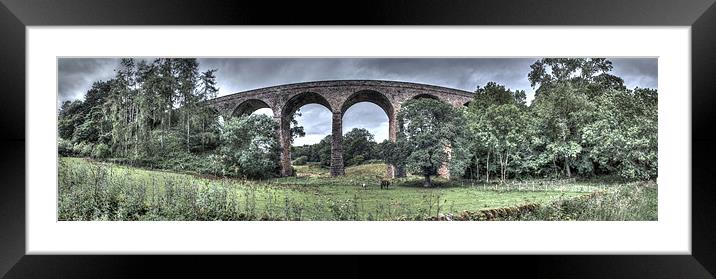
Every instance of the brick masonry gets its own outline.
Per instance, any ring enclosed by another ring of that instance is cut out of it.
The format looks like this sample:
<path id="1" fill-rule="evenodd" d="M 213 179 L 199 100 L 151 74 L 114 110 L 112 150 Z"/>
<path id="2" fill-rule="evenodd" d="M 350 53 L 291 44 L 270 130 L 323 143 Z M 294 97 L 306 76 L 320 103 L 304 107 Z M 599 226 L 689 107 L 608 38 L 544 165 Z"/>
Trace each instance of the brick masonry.
<path id="1" fill-rule="evenodd" d="M 410 99 L 424 97 L 436 98 L 456 107 L 460 107 L 466 104 L 472 99 L 473 93 L 466 91 L 430 85 L 404 82 L 379 80 L 331 80 L 281 85 L 235 93 L 210 100 L 210 105 L 216 109 L 222 116 L 229 117 L 249 114 L 260 108 L 271 108 L 275 118 L 279 124 L 279 140 L 282 148 L 281 159 L 282 175 L 287 176 L 292 175 L 290 151 L 290 137 L 289 133 L 290 117 L 296 110 L 304 105 L 314 103 L 321 104 L 332 112 L 332 134 L 331 175 L 336 176 L 344 175 L 343 151 L 342 142 L 342 116 L 349 107 L 358 102 L 372 102 L 384 110 L 389 119 L 389 139 L 394 142 L 397 134 L 396 117 L 402 103 Z M 386 173 L 388 177 L 405 175 L 405 171 L 399 167 L 389 166 Z M 442 176 L 450 176 L 445 168 L 440 170 Z"/>

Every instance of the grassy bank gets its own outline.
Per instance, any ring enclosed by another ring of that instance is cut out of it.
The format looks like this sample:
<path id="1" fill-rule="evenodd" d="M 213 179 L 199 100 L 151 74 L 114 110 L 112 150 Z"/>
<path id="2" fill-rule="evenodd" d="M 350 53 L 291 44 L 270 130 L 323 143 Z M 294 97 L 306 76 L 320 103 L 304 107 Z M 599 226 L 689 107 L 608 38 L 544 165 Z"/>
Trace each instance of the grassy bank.
<path id="1" fill-rule="evenodd" d="M 649 220 L 656 218 L 656 186 L 640 183 L 618 184 L 603 184 L 595 182 L 533 181 L 502 185 L 487 185 L 464 181 L 437 180 L 439 188 L 422 188 L 419 177 L 398 178 L 389 189 L 380 189 L 377 177 L 384 175 L 386 168 L 384 164 L 363 165 L 347 168 L 345 177 L 331 178 L 326 170 L 316 166 L 296 166 L 297 176 L 258 181 L 203 177 L 193 175 L 135 168 L 77 158 L 61 158 L 59 164 L 59 185 L 58 212 L 60 220 L 398 220 L 459 219 L 460 215 L 479 216 L 481 211 L 529 205 L 536 205 L 526 212 L 492 219 L 549 220 Z M 463 218 L 478 221 L 486 218 Z"/>

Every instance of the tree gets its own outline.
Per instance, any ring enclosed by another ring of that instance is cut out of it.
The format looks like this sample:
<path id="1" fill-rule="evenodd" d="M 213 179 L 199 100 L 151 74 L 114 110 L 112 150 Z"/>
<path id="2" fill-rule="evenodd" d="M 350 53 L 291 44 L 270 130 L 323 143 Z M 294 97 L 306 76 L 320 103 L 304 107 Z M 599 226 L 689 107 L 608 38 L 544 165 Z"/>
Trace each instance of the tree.
<path id="1" fill-rule="evenodd" d="M 318 143 L 315 144 L 299 146 L 292 146 L 291 149 L 292 154 L 291 157 L 293 158 L 306 157 L 306 161 L 309 162 L 320 162 L 320 158 L 317 149 L 318 151 Z"/>
<path id="2" fill-rule="evenodd" d="M 344 135 L 343 141 L 344 153 L 344 158 L 348 165 L 357 165 L 366 160 L 374 159 L 375 145 L 374 137 L 367 129 L 355 128 Z"/>
<path id="3" fill-rule="evenodd" d="M 623 79 L 608 73 L 613 69 L 612 62 L 604 58 L 543 58 L 532 64 L 528 79 L 533 88 L 538 88 L 535 95 L 536 97 L 540 95 L 542 90 L 547 90 L 562 83 L 570 83 L 578 87 L 582 87 L 588 89 L 583 92 L 590 97 L 597 95 L 605 89 L 626 89 Z"/>
<path id="4" fill-rule="evenodd" d="M 251 178 L 267 178 L 278 174 L 280 170 L 278 162 L 280 149 L 276 132 L 279 125 L 272 118 L 264 115 L 249 115 L 251 116 L 236 117 L 226 121 L 222 130 L 221 139 L 222 145 L 220 150 L 222 163 L 225 174 L 239 175 Z"/>
<path id="5" fill-rule="evenodd" d="M 116 155 L 127 157 L 144 158 L 157 156 L 164 157 L 175 152 L 188 153 L 197 150 L 203 151 L 208 147 L 215 147 L 218 143 L 218 117 L 215 111 L 208 107 L 204 101 L 215 97 L 217 93 L 215 70 L 199 73 L 197 59 L 160 58 L 148 63 L 144 60 L 122 59 L 111 87 L 111 93 L 105 105 L 112 124 L 112 148 Z M 183 144 L 176 146 L 177 136 Z M 129 153 L 130 148 L 133 152 Z"/>
<path id="6" fill-rule="evenodd" d="M 583 149 L 581 142 L 581 128 L 585 126 L 593 115 L 593 104 L 590 103 L 584 91 L 585 87 L 579 87 L 567 82 L 556 84 L 545 90 L 538 96 L 534 100 L 532 105 L 536 115 L 541 121 L 538 125 L 543 137 L 543 142 L 546 144 L 545 149 L 545 153 L 550 157 L 555 168 L 557 167 L 558 161 L 562 162 L 565 176 L 569 177 L 573 176 L 571 170 L 576 159 Z"/>
<path id="7" fill-rule="evenodd" d="M 526 106 L 526 92 L 518 90 L 514 92 L 508 89 L 503 85 L 493 82 L 489 82 L 483 87 L 478 86 L 473 97 L 473 99 L 470 103 L 470 107 L 475 108 L 485 108 L 494 105 L 512 104 L 522 106 Z"/>
<path id="8" fill-rule="evenodd" d="M 297 116 L 301 116 L 300 109 L 299 107 L 290 117 L 290 127 L 289 131 L 290 137 L 290 144 L 292 145 L 295 139 L 299 137 L 304 137 L 305 135 L 304 127 L 298 125 L 298 122 L 296 118 Z"/>
<path id="9" fill-rule="evenodd" d="M 317 144 L 316 149 L 321 165 L 325 167 L 329 167 L 331 164 L 331 155 L 332 149 L 331 151 L 332 143 L 332 135 L 330 134 L 325 137 Z"/>
<path id="10" fill-rule="evenodd" d="M 507 180 L 509 163 L 511 158 L 519 160 L 520 151 L 526 147 L 529 138 L 528 129 L 529 122 L 523 110 L 512 104 L 489 106 L 480 122 L 480 136 L 485 142 L 484 146 L 488 149 L 490 153 L 495 154 L 500 166 L 500 179 L 503 183 Z"/>
<path id="11" fill-rule="evenodd" d="M 537 61 L 530 66 L 532 71 L 527 75 L 532 87 L 539 85 L 543 86 L 555 83 L 568 81 L 575 82 L 583 82 L 587 83 L 595 81 L 613 69 L 612 62 L 604 58 L 544 58 Z"/>
<path id="12" fill-rule="evenodd" d="M 398 144 L 405 145 L 405 141 L 400 141 L 392 142 L 387 139 L 377 145 L 376 148 L 377 158 L 381 159 L 387 164 L 395 166 L 402 165 L 407 158 L 400 150 L 405 148 L 401 148 Z"/>
<path id="13" fill-rule="evenodd" d="M 453 156 L 462 152 L 460 141 L 464 136 L 462 114 L 446 103 L 434 99 L 422 98 L 415 100 L 409 100 L 403 104 L 397 116 L 399 129 L 399 134 L 396 145 L 401 148 L 398 152 L 405 154 L 406 159 L 404 164 L 407 169 L 424 177 L 424 187 L 433 187 L 430 177 L 438 174 L 439 167 L 445 163 L 459 163 L 456 158 L 463 158 L 463 156 Z"/>
<path id="14" fill-rule="evenodd" d="M 627 179 L 654 179 L 657 175 L 658 137 L 657 90 L 636 88 L 632 90 L 610 90 L 601 95 L 597 100 L 597 111 L 594 121 L 582 128 L 583 144 L 591 147 L 588 153 L 589 158 L 595 162 L 601 169 L 608 173 L 615 173 Z"/>
<path id="15" fill-rule="evenodd" d="M 109 139 L 109 123 L 105 112 L 102 108 L 103 104 L 108 97 L 110 93 L 112 81 L 98 81 L 93 83 L 91 88 L 86 92 L 84 100 L 65 101 L 60 108 L 58 123 L 58 130 L 60 138 L 66 139 L 70 139 L 76 143 L 83 142 L 95 144 L 101 141 L 107 143 Z"/>
<path id="16" fill-rule="evenodd" d="M 526 110 L 526 95 L 524 91 L 512 91 L 499 84 L 489 81 L 484 87 L 478 87 L 473 98 L 465 114 L 469 139 L 466 147 L 470 150 L 472 161 L 468 167 L 473 177 L 480 178 L 480 164 L 484 160 L 486 182 L 490 182 L 490 174 L 495 165 L 490 163 L 497 158 L 501 167 L 500 176 L 502 181 L 506 180 L 508 161 L 521 151 L 516 149 L 516 144 L 522 144 L 525 139 L 517 133 L 526 132 L 524 111 Z M 511 130 L 519 127 L 519 132 Z M 510 114 L 504 117 L 502 113 Z"/>
<path id="17" fill-rule="evenodd" d="M 184 136 L 186 152 L 189 153 L 191 150 L 191 118 L 197 111 L 198 103 L 200 102 L 199 95 L 200 91 L 197 91 L 197 81 L 199 81 L 198 64 L 196 59 L 174 59 L 174 66 L 177 73 L 175 78 L 177 91 L 177 99 L 181 114 L 183 114 L 182 121 L 183 126 L 186 132 Z"/>
<path id="18" fill-rule="evenodd" d="M 598 117 L 599 108 L 596 100 L 608 90 L 626 90 L 622 79 L 609 73 L 613 68 L 611 61 L 603 58 L 543 58 L 531 65 L 531 72 L 527 75 L 532 87 L 537 87 L 535 97 L 532 106 L 536 116 L 540 119 L 539 128 L 543 135 L 539 141 L 544 145 L 535 148 L 542 150 L 546 157 L 551 158 L 555 170 L 559 160 L 564 165 L 563 169 L 566 176 L 571 177 L 572 173 L 571 169 L 575 167 L 580 174 L 589 174 L 594 172 L 594 161 L 589 158 L 591 146 L 582 139 L 583 128 L 589 125 Z"/>
<path id="19" fill-rule="evenodd" d="M 76 127 L 82 124 L 84 114 L 81 113 L 82 101 L 80 100 L 73 101 L 66 101 L 62 103 L 59 114 L 58 127 L 58 131 L 60 138 L 69 140 L 72 139 L 75 132 Z"/>
<path id="20" fill-rule="evenodd" d="M 130 148 L 134 147 L 134 158 L 138 157 L 138 147 L 136 135 L 138 106 L 137 97 L 137 84 L 136 65 L 134 60 L 130 58 L 123 58 L 120 62 L 120 67 L 116 71 L 115 81 L 111 88 L 109 99 L 106 103 L 112 125 L 111 136 L 112 134 L 112 140 L 111 144 L 114 152 L 122 156 L 131 157 Z"/>
<path id="21" fill-rule="evenodd" d="M 199 129 L 195 132 L 198 143 L 196 144 L 203 153 L 208 147 L 213 147 L 217 144 L 218 125 L 215 124 L 219 114 L 216 111 L 205 104 L 206 101 L 215 98 L 219 89 L 217 85 L 215 73 L 217 69 L 210 69 L 200 74 L 196 94 L 198 101 L 195 115 L 196 119 L 195 120 L 198 124 Z"/>

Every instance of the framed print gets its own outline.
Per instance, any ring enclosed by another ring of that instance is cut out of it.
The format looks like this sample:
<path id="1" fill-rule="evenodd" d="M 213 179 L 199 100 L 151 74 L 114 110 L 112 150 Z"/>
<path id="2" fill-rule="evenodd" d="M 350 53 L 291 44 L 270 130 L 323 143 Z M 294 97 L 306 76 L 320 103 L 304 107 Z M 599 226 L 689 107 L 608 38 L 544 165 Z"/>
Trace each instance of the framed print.
<path id="1" fill-rule="evenodd" d="M 314 9 L 315 4 L 274 7 L 264 4 L 210 3 L 177 5 L 166 2 L 120 3 L 77 1 L 2 1 L 3 75 L 2 111 L 5 185 L 2 195 L 0 272 L 10 278 L 99 276 L 124 277 L 145 268 L 151 276 L 186 272 L 172 267 L 197 265 L 198 276 L 210 265 L 229 272 L 239 260 L 242 266 L 282 266 L 288 273 L 315 263 L 355 275 L 368 275 L 382 258 L 311 257 L 304 264 L 287 257 L 278 261 L 264 257 L 159 257 L 146 255 L 202 254 L 243 255 L 272 254 L 348 255 L 353 254 L 474 254 L 486 267 L 511 262 L 507 274 L 555 277 L 712 277 L 716 274 L 710 180 L 712 83 L 716 24 L 716 9 L 711 1 L 681 3 L 666 1 L 533 3 L 524 1 L 489 4 L 459 2 L 447 7 L 426 0 L 408 3 L 369 2 L 348 9 Z M 407 257 L 414 269 L 395 269 L 391 273 L 436 271 L 462 265 L 457 258 L 437 267 L 424 258 Z"/>

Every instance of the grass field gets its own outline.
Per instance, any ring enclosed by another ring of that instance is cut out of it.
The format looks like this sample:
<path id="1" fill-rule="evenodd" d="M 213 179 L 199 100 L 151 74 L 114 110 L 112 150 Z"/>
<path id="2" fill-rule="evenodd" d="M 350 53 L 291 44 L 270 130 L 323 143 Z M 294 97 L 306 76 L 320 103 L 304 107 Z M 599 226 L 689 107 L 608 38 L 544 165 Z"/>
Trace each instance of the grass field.
<path id="1" fill-rule="evenodd" d="M 451 219 L 467 212 L 533 205 L 537 205 L 536 209 L 516 215 L 510 215 L 499 219 L 512 220 L 656 220 L 656 186 L 648 183 L 608 184 L 593 182 L 555 181 L 536 180 L 518 183 L 486 185 L 463 181 L 449 181 L 437 179 L 438 188 L 422 188 L 419 176 L 396 179 L 389 189 L 380 189 L 377 176 L 383 176 L 387 167 L 383 164 L 362 165 L 347 168 L 345 177 L 331 178 L 327 170 L 314 165 L 296 166 L 297 176 L 258 181 L 207 177 L 154 170 L 148 170 L 93 161 L 80 158 L 61 158 L 59 164 L 58 215 L 60 220 L 408 220 Z"/>

